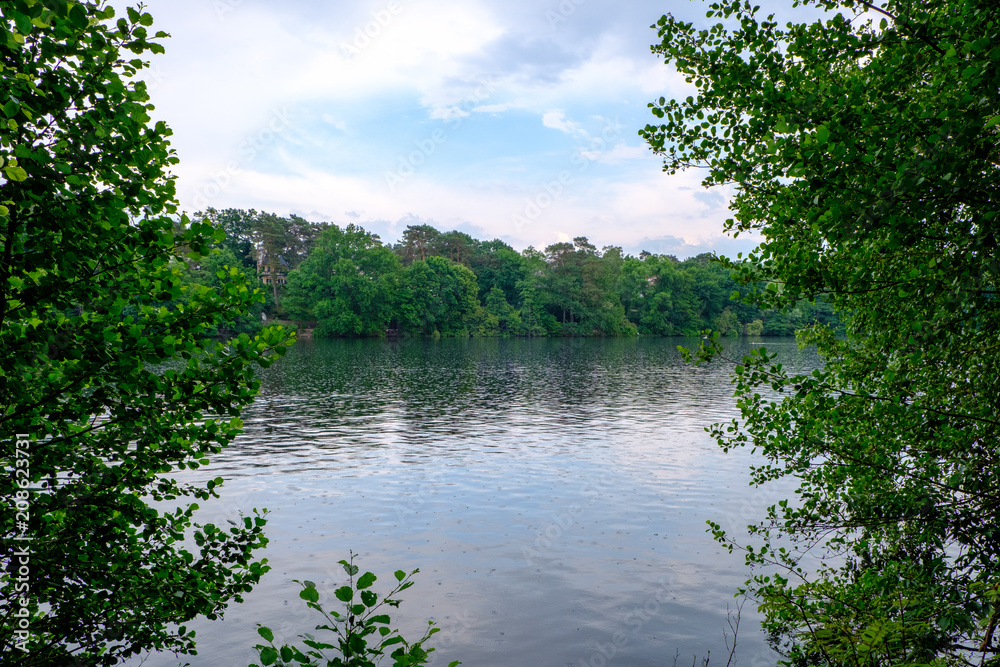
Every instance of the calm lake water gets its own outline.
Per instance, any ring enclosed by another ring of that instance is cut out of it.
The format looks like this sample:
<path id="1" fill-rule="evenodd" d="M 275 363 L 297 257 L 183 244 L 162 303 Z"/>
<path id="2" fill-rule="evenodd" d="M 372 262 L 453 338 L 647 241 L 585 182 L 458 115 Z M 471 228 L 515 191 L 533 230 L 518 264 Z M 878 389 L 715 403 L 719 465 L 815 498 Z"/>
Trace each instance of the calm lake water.
<path id="1" fill-rule="evenodd" d="M 433 638 L 434 666 L 460 659 L 466 667 L 651 665 L 687 665 L 711 652 L 711 665 L 726 663 L 727 608 L 735 609 L 734 590 L 748 577 L 740 555 L 726 552 L 705 531 L 710 518 L 735 531 L 761 516 L 764 507 L 790 494 L 790 487 L 762 490 L 748 487 L 750 451 L 722 453 L 703 427 L 737 416 L 727 363 L 696 368 L 683 362 L 675 346 L 698 344 L 692 339 L 589 340 L 529 340 L 301 341 L 262 375 L 262 394 L 245 414 L 246 433 L 207 468 L 187 474 L 189 479 L 223 476 L 222 500 L 205 503 L 199 521 L 223 522 L 255 507 L 269 509 L 267 558 L 272 569 L 242 605 L 232 605 L 223 621 L 198 623 L 199 655 L 182 659 L 196 667 L 245 666 L 256 660 L 257 622 L 270 626 L 281 641 L 313 629 L 321 619 L 298 598 L 297 578 L 316 581 L 328 609 L 337 608 L 331 591 L 347 579 L 337 562 L 354 550 L 359 567 L 379 575 L 376 590 L 385 591 L 395 569 L 421 569 L 400 608 L 389 612 L 406 637 L 417 638 L 430 618 L 443 630 Z M 737 651 L 738 665 L 774 664 L 751 602 L 743 608 Z M 813 352 L 798 350 L 791 338 L 764 341 L 789 368 L 812 369 L 818 362 Z M 178 665 L 177 657 L 160 655 L 146 660 L 147 667 Z M 732 341 L 729 350 L 736 357 L 752 347 L 748 341 Z"/>

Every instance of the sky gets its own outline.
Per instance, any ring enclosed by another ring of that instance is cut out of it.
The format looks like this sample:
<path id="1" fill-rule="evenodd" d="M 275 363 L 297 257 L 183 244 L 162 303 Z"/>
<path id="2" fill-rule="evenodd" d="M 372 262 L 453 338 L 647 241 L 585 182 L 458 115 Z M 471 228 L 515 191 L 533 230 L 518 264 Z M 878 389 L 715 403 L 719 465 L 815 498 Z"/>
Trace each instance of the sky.
<path id="1" fill-rule="evenodd" d="M 586 236 L 598 248 L 614 245 L 634 255 L 643 250 L 686 258 L 707 251 L 732 256 L 755 247 L 753 238 L 728 239 L 722 231 L 732 191 L 702 188 L 696 171 L 668 176 L 637 132 L 655 119 L 646 104 L 661 96 L 687 97 L 694 89 L 649 50 L 657 35 L 650 27 L 664 12 L 698 23 L 706 21 L 704 2 L 683 0 L 382 0 L 342 2 L 307 0 L 147 0 L 155 29 L 169 32 L 164 55 L 153 56 L 146 74 L 156 119 L 168 122 L 179 163 L 175 168 L 180 208 L 190 214 L 211 207 L 253 209 L 343 225 L 355 223 L 394 243 L 408 224 L 429 224 L 443 231 L 457 229 L 483 240 L 498 238 L 521 250 Z M 112 1 L 120 16 L 128 2 Z"/>

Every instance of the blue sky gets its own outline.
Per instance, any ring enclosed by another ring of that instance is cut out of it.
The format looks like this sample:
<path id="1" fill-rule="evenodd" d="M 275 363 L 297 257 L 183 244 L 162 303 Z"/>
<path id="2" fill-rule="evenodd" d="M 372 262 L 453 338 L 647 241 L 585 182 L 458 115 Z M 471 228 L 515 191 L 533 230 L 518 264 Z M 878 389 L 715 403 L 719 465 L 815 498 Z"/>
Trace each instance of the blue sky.
<path id="1" fill-rule="evenodd" d="M 348 2 L 233 0 L 148 0 L 155 27 L 172 34 L 147 75 L 157 119 L 169 123 L 180 162 L 175 170 L 181 207 L 190 213 L 207 208 L 253 208 L 339 224 L 357 223 L 392 243 L 407 224 L 430 224 L 443 230 L 460 229 L 482 239 L 501 238 L 520 250 L 586 235 L 596 246 L 617 245 L 634 254 L 643 249 L 686 257 L 709 250 L 731 255 L 753 248 L 753 240 L 722 236 L 730 191 L 703 191 L 698 172 L 667 176 L 636 132 L 653 119 L 645 104 L 660 96 L 687 96 L 693 88 L 649 52 L 656 33 L 649 28 L 665 11 L 695 22 L 705 21 L 705 4 L 686 0 L 609 2 L 605 0 L 383 0 Z"/>

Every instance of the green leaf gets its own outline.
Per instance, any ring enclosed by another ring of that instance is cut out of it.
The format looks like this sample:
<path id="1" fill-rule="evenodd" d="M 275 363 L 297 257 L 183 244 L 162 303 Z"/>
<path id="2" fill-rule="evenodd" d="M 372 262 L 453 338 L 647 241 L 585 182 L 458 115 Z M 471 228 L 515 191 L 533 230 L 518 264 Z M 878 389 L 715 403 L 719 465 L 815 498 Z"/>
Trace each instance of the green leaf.
<path id="1" fill-rule="evenodd" d="M 318 601 L 318 591 L 312 587 L 308 587 L 299 592 L 299 598 L 315 603 Z"/>
<path id="2" fill-rule="evenodd" d="M 273 664 L 278 660 L 278 654 L 277 650 L 271 647 L 263 647 L 259 649 L 261 662 L 265 666 Z"/>
<path id="3" fill-rule="evenodd" d="M 350 602 L 353 597 L 353 589 L 349 586 L 344 586 L 339 588 L 335 590 L 335 595 L 340 601 L 345 602 Z"/>
<path id="4" fill-rule="evenodd" d="M 3 104 L 2 111 L 7 118 L 12 118 L 17 115 L 20 109 L 20 105 L 18 101 L 10 97 L 7 102 Z"/>
<path id="5" fill-rule="evenodd" d="M 274 640 L 273 632 L 268 628 L 264 626 L 260 626 L 257 631 L 259 635 L 267 641 L 270 642 Z"/>
<path id="6" fill-rule="evenodd" d="M 27 172 L 22 168 L 18 166 L 8 166 L 4 168 L 4 175 L 10 180 L 16 182 L 22 182 L 26 180 L 28 176 Z"/>
<path id="7" fill-rule="evenodd" d="M 374 607 L 378 603 L 378 598 L 376 594 L 372 591 L 368 590 L 361 591 L 361 598 L 364 605 L 370 608 Z"/>
<path id="8" fill-rule="evenodd" d="M 376 575 L 370 572 L 366 572 L 365 574 L 360 577 L 357 581 L 356 586 L 359 590 L 369 588 L 373 585 L 376 580 Z"/>
<path id="9" fill-rule="evenodd" d="M 73 4 L 69 11 L 69 16 L 70 20 L 75 27 L 80 30 L 86 29 L 89 24 L 89 18 L 86 10 L 82 4 Z"/>
<path id="10" fill-rule="evenodd" d="M 32 31 L 32 23 L 30 17 L 22 13 L 16 11 L 12 14 L 18 31 L 23 35 L 29 35 Z"/>

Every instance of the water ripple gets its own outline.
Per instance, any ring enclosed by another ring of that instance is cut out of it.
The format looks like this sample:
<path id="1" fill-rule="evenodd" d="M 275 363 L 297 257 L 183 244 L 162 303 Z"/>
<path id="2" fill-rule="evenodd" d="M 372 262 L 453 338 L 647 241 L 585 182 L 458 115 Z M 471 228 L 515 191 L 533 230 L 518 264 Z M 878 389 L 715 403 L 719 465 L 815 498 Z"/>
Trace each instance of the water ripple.
<path id="1" fill-rule="evenodd" d="M 353 548 L 362 567 L 380 573 L 420 567 L 417 583 L 393 618 L 414 634 L 428 617 L 439 621 L 437 665 L 456 659 L 475 666 L 594 664 L 618 636 L 610 664 L 657 666 L 681 654 L 723 653 L 722 632 L 733 590 L 745 579 L 741 558 L 724 554 L 705 532 L 706 518 L 743 525 L 772 500 L 747 486 L 748 451 L 723 455 L 703 428 L 736 415 L 728 367 L 683 364 L 674 340 L 543 340 L 496 341 L 301 341 L 286 358 L 261 373 L 262 393 L 244 415 L 245 433 L 206 468 L 188 476 L 224 477 L 223 500 L 202 509 L 201 520 L 221 521 L 258 506 L 270 508 L 268 558 L 274 570 L 223 622 L 198 624 L 199 656 L 190 659 L 194 667 L 249 664 L 248 647 L 256 643 L 255 621 L 305 632 L 316 623 L 299 608 L 293 577 L 334 584 L 342 574 L 334 564 Z M 786 341 L 776 341 L 787 365 L 809 370 L 817 360 Z M 747 656 L 766 650 L 760 636 L 749 629 L 740 640 Z M 157 655 L 145 664 L 151 667 L 177 664 Z M 736 341 L 736 355 L 749 348 Z"/>

